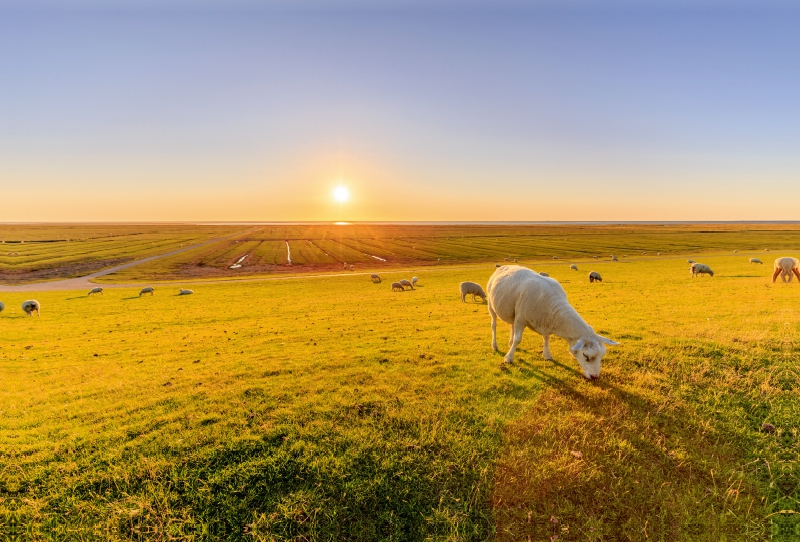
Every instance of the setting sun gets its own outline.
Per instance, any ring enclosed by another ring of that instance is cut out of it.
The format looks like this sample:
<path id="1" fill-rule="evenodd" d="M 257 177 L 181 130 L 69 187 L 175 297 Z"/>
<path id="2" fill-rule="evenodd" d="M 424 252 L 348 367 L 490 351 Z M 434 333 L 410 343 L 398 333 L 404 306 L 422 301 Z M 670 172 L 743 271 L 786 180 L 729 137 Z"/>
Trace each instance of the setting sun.
<path id="1" fill-rule="evenodd" d="M 333 195 L 335 200 L 341 203 L 347 201 L 349 198 L 349 192 L 347 188 L 343 186 L 339 186 L 334 190 Z"/>

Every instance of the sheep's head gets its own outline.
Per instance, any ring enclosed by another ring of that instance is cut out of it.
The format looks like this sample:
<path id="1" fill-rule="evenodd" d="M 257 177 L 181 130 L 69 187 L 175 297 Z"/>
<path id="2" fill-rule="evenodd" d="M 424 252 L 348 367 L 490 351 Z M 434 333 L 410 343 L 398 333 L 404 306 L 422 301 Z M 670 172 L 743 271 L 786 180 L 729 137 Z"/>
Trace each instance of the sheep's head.
<path id="1" fill-rule="evenodd" d="M 598 379 L 600 375 L 601 365 L 602 360 L 606 352 L 606 345 L 618 345 L 619 343 L 598 335 L 591 336 L 593 337 L 579 339 L 575 344 L 570 347 L 570 352 L 580 365 L 585 377 L 590 380 Z"/>

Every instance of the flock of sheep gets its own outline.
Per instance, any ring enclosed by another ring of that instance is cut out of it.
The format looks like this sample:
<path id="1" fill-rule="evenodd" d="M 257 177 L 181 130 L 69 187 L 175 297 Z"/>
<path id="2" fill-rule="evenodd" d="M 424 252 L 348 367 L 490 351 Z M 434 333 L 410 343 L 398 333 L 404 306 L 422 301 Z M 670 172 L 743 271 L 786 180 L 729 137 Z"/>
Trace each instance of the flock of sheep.
<path id="1" fill-rule="evenodd" d="M 21 307 L 27 316 L 32 316 L 33 312 L 36 312 L 37 316 L 40 316 L 40 303 L 36 300 L 28 300 L 22 303 Z M 104 291 L 103 287 L 94 287 L 87 293 L 87 297 L 93 295 L 99 294 L 103 295 Z M 140 290 L 139 297 L 146 294 L 154 295 L 154 287 L 145 287 Z M 189 295 L 194 293 L 193 290 L 185 289 L 180 289 L 178 295 Z M 0 301 L 0 313 L 5 309 L 5 304 Z"/>

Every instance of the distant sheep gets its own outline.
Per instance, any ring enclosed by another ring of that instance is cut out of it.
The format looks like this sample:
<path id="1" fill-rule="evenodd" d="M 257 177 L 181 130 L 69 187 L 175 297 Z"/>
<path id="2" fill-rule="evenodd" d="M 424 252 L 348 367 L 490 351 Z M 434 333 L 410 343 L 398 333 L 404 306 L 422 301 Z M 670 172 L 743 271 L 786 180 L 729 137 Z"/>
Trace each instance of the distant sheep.
<path id="1" fill-rule="evenodd" d="M 401 291 L 405 291 L 403 285 L 397 282 L 393 282 L 391 285 L 391 290 L 393 291 L 397 291 L 397 290 Z"/>
<path id="2" fill-rule="evenodd" d="M 646 255 L 647 253 L 648 252 L 643 252 L 642 255 Z"/>
<path id="3" fill-rule="evenodd" d="M 570 267 L 571 270 L 573 270 L 577 271 L 578 269 L 577 265 L 575 264 L 571 264 Z"/>
<path id="4" fill-rule="evenodd" d="M 737 250 L 732 251 L 735 253 L 736 253 L 740 252 Z"/>
<path id="5" fill-rule="evenodd" d="M 154 288 L 152 287 L 145 287 L 140 290 L 139 297 L 140 297 L 145 294 L 150 294 L 151 296 L 154 295 Z"/>
<path id="6" fill-rule="evenodd" d="M 354 265 L 350 265 L 350 270 L 353 271 L 354 271 Z"/>
<path id="7" fill-rule="evenodd" d="M 22 310 L 28 315 L 26 316 L 31 316 L 34 311 L 37 313 L 37 316 L 40 316 L 40 303 L 35 300 L 28 300 L 23 302 L 21 306 Z"/>
<path id="8" fill-rule="evenodd" d="M 399 283 L 404 287 L 409 287 L 413 290 L 414 289 L 413 285 L 410 280 L 404 279 L 402 280 L 400 280 Z"/>
<path id="9" fill-rule="evenodd" d="M 472 295 L 472 300 L 475 301 L 475 296 L 481 297 L 484 302 L 486 301 L 486 294 L 480 285 L 474 282 L 467 281 L 460 283 L 460 296 L 462 302 L 466 302 L 465 297 L 468 295 Z"/>
<path id="10" fill-rule="evenodd" d="M 543 277 L 549 277 L 549 274 L 545 272 L 539 272 L 539 275 Z"/>
<path id="11" fill-rule="evenodd" d="M 763 262 L 758 258 L 750 258 L 749 260 L 750 264 L 762 264 L 763 266 Z"/>
<path id="12" fill-rule="evenodd" d="M 558 260 L 558 257 L 557 256 L 553 256 L 554 261 L 555 260 Z"/>
<path id="13" fill-rule="evenodd" d="M 602 359 L 606 352 L 606 346 L 619 344 L 597 334 L 592 329 L 569 303 L 564 290 L 558 282 L 543 278 L 530 269 L 517 266 L 507 266 L 495 272 L 488 281 L 488 306 L 491 318 L 492 348 L 498 352 L 496 333 L 497 318 L 512 325 L 508 354 L 504 355 L 506 364 L 513 362 L 516 349 L 521 341 L 524 328 L 529 328 L 543 336 L 544 343 L 543 354 L 545 359 L 553 360 L 549 345 L 550 334 L 566 339 L 570 346 L 570 352 L 580 365 L 586 379 L 599 379 Z"/>
<path id="14" fill-rule="evenodd" d="M 418 281 L 418 277 L 414 276 L 411 280 L 412 285 L 416 285 Z"/>
<path id="15" fill-rule="evenodd" d="M 87 296 L 89 296 L 95 294 L 103 294 L 103 288 L 101 287 L 94 287 L 88 292 Z"/>
<path id="16" fill-rule="evenodd" d="M 597 272 L 593 271 L 588 274 L 590 283 L 592 283 L 596 281 L 598 282 L 602 282 L 602 278 L 600 274 Z"/>
<path id="17" fill-rule="evenodd" d="M 611 256 L 611 260 L 617 262 L 615 261 L 619 261 L 617 257 L 618 256 L 612 255 Z"/>
<path id="18" fill-rule="evenodd" d="M 594 259 L 599 259 L 598 256 L 593 256 Z"/>
<path id="19" fill-rule="evenodd" d="M 515 262 L 513 263 L 518 263 L 518 260 L 516 259 L 512 260 Z"/>
<path id="20" fill-rule="evenodd" d="M 510 258 L 504 258 L 504 261 L 508 262 L 509 260 L 510 262 Z"/>
<path id="21" fill-rule="evenodd" d="M 193 290 L 187 289 L 180 289 L 178 295 L 190 295 L 194 293 Z"/>
<path id="22" fill-rule="evenodd" d="M 783 257 L 781 258 L 777 258 L 774 263 L 774 271 L 772 281 L 774 284 L 779 274 L 783 282 L 791 282 L 793 275 L 797 276 L 800 282 L 800 259 L 789 257 Z"/>
<path id="23" fill-rule="evenodd" d="M 691 259 L 688 259 L 687 262 L 688 264 L 692 264 L 696 262 L 695 261 Z"/>
<path id="24" fill-rule="evenodd" d="M 662 254 L 659 252 L 657 252 L 657 255 L 659 256 Z"/>
<path id="25" fill-rule="evenodd" d="M 714 273 L 708 265 L 700 263 L 692 263 L 690 270 L 693 278 L 698 275 L 707 274 L 713 277 Z"/>
<path id="26" fill-rule="evenodd" d="M 374 274 L 371 274 L 371 281 L 374 283 L 380 283 L 381 281 L 380 275 L 372 273 Z"/>

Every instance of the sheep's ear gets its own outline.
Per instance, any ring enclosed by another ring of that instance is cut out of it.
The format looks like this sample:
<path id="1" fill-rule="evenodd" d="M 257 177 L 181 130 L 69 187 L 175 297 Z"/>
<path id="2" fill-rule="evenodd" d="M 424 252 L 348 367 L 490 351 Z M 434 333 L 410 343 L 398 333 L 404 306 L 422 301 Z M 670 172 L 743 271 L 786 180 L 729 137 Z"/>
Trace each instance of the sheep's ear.
<path id="1" fill-rule="evenodd" d="M 570 347 L 570 352 L 571 352 L 573 356 L 577 356 L 578 353 L 582 348 L 584 344 L 584 339 L 582 338 L 578 340 L 574 346 Z"/>
<path id="2" fill-rule="evenodd" d="M 605 337 L 598 335 L 596 335 L 597 339 L 602 343 L 611 346 L 618 345 L 621 344 Z"/>

